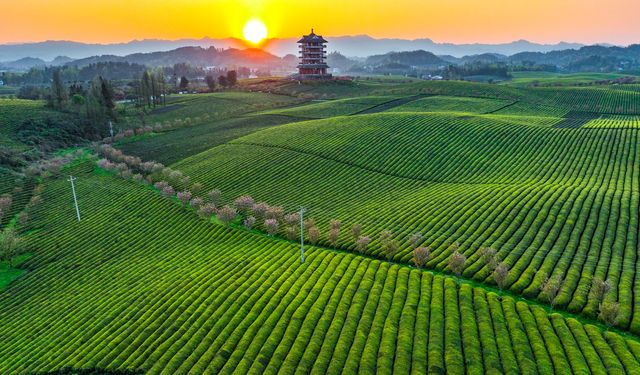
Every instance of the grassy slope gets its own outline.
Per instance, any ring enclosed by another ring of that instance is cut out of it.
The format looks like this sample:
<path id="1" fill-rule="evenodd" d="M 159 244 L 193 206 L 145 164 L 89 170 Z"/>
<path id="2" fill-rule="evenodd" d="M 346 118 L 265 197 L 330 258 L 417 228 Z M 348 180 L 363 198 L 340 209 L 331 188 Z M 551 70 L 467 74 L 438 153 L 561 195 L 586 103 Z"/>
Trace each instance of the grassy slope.
<path id="1" fill-rule="evenodd" d="M 407 238 L 412 232 L 421 231 L 426 237 L 425 244 L 432 247 L 435 255 L 430 266 L 445 269 L 449 244 L 459 241 L 470 260 L 464 275 L 491 282 L 489 273 L 479 260 L 478 248 L 492 245 L 513 269 L 509 284 L 512 291 L 536 297 L 545 273 L 566 275 L 567 279 L 558 299 L 559 305 L 591 314 L 598 308 L 588 295 L 592 275 L 611 278 L 615 286 L 610 298 L 621 302 L 623 314 L 621 325 L 638 332 L 640 316 L 633 302 L 640 289 L 636 274 L 639 219 L 638 215 L 639 177 L 638 129 L 588 130 L 558 129 L 499 121 L 494 117 L 421 114 L 377 114 L 296 123 L 261 131 L 179 162 L 174 166 L 209 188 L 221 188 L 228 200 L 245 193 L 273 204 L 282 204 L 291 210 L 303 204 L 320 221 L 324 231 L 329 218 L 341 218 L 347 227 L 355 222 L 363 224 L 365 233 L 374 237 L 383 229 L 391 229 L 403 244 L 397 260 L 410 261 Z M 353 241 L 345 233 L 339 243 L 342 248 L 353 248 Z M 380 255 L 380 249 L 374 245 L 370 251 Z"/>
<path id="2" fill-rule="evenodd" d="M 75 222 L 66 180 L 48 181 L 32 229 L 40 229 L 26 238 L 36 254 L 24 264 L 32 270 L 0 294 L 0 373 L 48 371 L 64 368 L 141 369 L 153 373 L 256 372 L 381 373 L 438 372 L 563 372 L 569 369 L 576 372 L 639 371 L 640 343 L 557 314 L 548 315 L 544 309 L 468 285 L 457 286 L 452 279 L 371 259 L 319 249 L 308 249 L 306 264 L 299 264 L 297 248 L 287 243 L 205 223 L 186 210 L 139 185 L 94 173 L 85 165 L 85 174 L 77 171 L 79 200 L 84 216 L 82 223 Z"/>

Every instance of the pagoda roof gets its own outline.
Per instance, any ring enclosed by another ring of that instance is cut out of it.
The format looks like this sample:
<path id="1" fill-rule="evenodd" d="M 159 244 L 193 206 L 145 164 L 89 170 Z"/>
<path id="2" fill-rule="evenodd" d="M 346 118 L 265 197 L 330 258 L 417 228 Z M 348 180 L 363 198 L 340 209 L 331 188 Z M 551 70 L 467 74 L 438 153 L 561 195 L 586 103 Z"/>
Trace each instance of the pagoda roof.
<path id="1" fill-rule="evenodd" d="M 328 41 L 326 40 L 320 35 L 315 34 L 313 29 L 312 29 L 310 34 L 309 35 L 305 35 L 296 43 L 328 43 Z"/>

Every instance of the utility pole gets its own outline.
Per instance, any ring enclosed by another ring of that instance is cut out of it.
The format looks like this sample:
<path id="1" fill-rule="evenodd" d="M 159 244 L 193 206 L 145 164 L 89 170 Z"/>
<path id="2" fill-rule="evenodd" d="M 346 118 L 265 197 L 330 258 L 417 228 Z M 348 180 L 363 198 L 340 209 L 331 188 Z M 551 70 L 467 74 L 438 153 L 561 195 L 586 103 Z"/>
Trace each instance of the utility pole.
<path id="1" fill-rule="evenodd" d="M 71 184 L 73 196 L 75 204 L 76 211 L 77 217 L 77 219 L 80 223 L 81 218 L 80 217 L 80 213 L 75 190 L 74 181 L 77 179 L 72 176 L 70 176 L 70 177 L 68 180 Z"/>
<path id="2" fill-rule="evenodd" d="M 307 210 L 302 207 L 300 207 L 300 231 L 301 251 L 301 264 L 303 264 L 305 259 L 304 254 L 304 219 L 303 219 L 305 211 Z"/>

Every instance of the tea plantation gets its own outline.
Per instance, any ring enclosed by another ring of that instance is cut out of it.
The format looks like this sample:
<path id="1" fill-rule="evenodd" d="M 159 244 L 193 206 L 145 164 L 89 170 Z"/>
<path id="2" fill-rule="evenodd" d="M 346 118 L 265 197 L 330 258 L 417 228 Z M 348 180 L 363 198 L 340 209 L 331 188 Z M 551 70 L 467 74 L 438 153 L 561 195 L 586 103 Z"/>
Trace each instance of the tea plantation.
<path id="1" fill-rule="evenodd" d="M 1 169 L 0 195 L 10 193 L 17 203 L 1 225 L 15 228 L 27 255 L 12 263 L 0 262 L 0 277 L 8 280 L 0 294 L 0 373 L 113 372 L 130 373 L 279 373 L 283 374 L 426 373 L 640 373 L 640 257 L 640 92 L 635 85 L 572 86 L 591 77 L 552 75 L 548 82 L 559 87 L 528 87 L 533 76 L 498 85 L 401 79 L 298 83 L 250 80 L 238 91 L 168 97 L 166 106 L 150 112 L 142 124 L 128 106 L 109 145 L 86 145 L 62 170 L 33 177 Z M 300 261 L 299 207 L 305 207 L 305 262 Z M 68 177 L 74 174 L 82 221 L 77 222 Z M 12 137 L 16 129 L 3 126 L 2 131 Z M 31 199 L 36 184 L 41 198 Z M 30 220 L 17 219 L 26 210 Z M 422 262 L 418 251 L 428 252 Z"/>

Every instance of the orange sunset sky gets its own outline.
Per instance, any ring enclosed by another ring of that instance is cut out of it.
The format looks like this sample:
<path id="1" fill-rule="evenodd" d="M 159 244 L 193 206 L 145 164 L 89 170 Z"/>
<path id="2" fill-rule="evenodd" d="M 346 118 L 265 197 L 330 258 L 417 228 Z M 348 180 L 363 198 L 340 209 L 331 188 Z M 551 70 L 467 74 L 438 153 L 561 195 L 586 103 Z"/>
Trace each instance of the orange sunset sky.
<path id="1" fill-rule="evenodd" d="M 640 43 L 640 0 L 483 0 L 452 0 L 442 1 L 420 0 L 378 0 L 358 1 L 340 0 L 302 1 L 278 0 L 1 0 L 0 43 L 52 40 L 68 40 L 105 43 L 153 38 L 160 39 L 242 36 L 242 27 L 248 19 L 259 18 L 267 25 L 269 38 L 297 36 L 308 31 L 311 26 L 326 36 L 366 34 L 376 37 L 421 38 L 427 37 L 439 42 L 467 43 L 472 42 L 506 42 L 519 39 L 548 43 L 563 41 L 587 43 L 604 42 L 622 44 Z"/>

